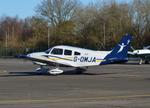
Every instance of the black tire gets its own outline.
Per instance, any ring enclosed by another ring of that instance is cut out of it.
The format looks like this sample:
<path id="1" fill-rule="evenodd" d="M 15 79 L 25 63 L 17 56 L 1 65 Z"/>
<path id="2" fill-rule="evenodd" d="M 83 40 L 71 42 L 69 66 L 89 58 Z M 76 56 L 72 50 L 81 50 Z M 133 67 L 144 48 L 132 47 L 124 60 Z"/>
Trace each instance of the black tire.
<path id="1" fill-rule="evenodd" d="M 145 64 L 149 64 L 149 61 L 147 60 L 145 60 Z"/>

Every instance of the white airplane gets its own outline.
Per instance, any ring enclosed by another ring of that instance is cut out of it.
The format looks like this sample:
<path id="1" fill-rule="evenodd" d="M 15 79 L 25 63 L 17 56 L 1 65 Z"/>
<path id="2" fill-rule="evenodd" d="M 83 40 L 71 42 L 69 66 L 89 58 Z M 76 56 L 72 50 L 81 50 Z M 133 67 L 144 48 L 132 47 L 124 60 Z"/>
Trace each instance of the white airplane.
<path id="1" fill-rule="evenodd" d="M 129 47 L 130 49 L 130 44 L 132 37 L 132 36 L 128 34 L 124 36 L 123 37 L 119 43 L 113 50 L 109 51 L 97 51 L 86 49 L 70 46 L 61 45 L 53 47 L 44 52 L 39 52 L 28 54 L 26 57 L 31 60 L 32 60 L 34 64 L 40 65 L 40 68 L 37 69 L 37 71 L 42 71 L 46 69 L 48 73 L 55 75 L 63 73 L 63 70 L 61 70 L 57 67 L 61 65 L 66 66 L 76 67 L 74 68 L 80 69 L 91 66 L 102 65 L 116 63 L 120 63 L 128 61 L 128 57 L 127 54 Z M 55 65 L 57 68 L 50 70 L 44 67 L 51 65 Z"/>
<path id="2" fill-rule="evenodd" d="M 150 60 L 150 46 L 147 47 L 142 48 L 144 49 L 140 49 L 136 50 L 132 48 L 133 50 L 133 52 L 128 52 L 129 55 L 137 57 L 140 59 L 139 64 L 142 64 L 144 60 L 145 64 L 149 64 Z"/>

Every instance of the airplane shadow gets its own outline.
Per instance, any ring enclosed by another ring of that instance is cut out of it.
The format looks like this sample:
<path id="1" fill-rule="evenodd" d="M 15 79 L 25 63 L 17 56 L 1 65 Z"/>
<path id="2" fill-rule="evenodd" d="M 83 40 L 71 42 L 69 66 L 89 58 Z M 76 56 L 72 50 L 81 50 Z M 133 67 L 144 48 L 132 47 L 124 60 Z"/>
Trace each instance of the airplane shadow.
<path id="1" fill-rule="evenodd" d="M 139 65 L 139 63 L 125 63 L 122 65 Z"/>
<path id="2" fill-rule="evenodd" d="M 113 74 L 111 73 L 89 73 L 85 71 L 79 71 L 79 72 L 75 70 L 71 70 L 67 71 L 63 71 L 65 72 L 60 75 L 102 75 Z"/>
<path id="3" fill-rule="evenodd" d="M 44 73 L 40 72 L 42 73 L 30 72 L 10 72 L 6 75 L 0 75 L 0 77 L 15 77 L 28 76 L 48 76 L 50 74 L 46 73 Z"/>
<path id="4" fill-rule="evenodd" d="M 146 78 L 144 79 L 150 81 L 150 78 Z"/>
<path id="5" fill-rule="evenodd" d="M 0 75 L 0 77 L 16 77 L 31 76 L 55 76 L 53 75 L 52 75 L 47 72 L 10 72 L 6 75 Z M 114 73 L 107 73 L 109 72 L 105 73 L 88 73 L 84 71 L 80 72 L 78 72 L 74 70 L 67 70 L 69 71 L 64 71 L 64 73 L 58 75 L 58 76 L 63 75 L 103 75 L 116 74 Z"/>

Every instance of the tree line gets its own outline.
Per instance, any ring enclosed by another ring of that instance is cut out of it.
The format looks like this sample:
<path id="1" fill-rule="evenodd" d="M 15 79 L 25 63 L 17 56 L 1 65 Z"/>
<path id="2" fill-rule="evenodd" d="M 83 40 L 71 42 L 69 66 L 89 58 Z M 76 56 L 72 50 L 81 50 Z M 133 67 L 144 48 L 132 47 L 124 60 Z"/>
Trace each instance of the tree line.
<path id="1" fill-rule="evenodd" d="M 1 51 L 0 55 L 14 55 L 18 53 L 25 53 L 35 51 L 42 51 L 53 46 L 62 44 L 65 45 L 69 45 L 76 46 L 98 50 L 107 50 L 112 48 L 120 39 L 124 34 L 129 33 L 134 36 L 133 39 L 132 46 L 136 48 L 141 48 L 144 46 L 150 45 L 150 0 L 134 0 L 129 3 L 118 3 L 117 0 L 97 0 L 96 3 L 89 3 L 88 5 L 84 5 L 78 0 L 42 0 L 40 4 L 38 4 L 35 10 L 37 14 L 33 16 L 23 19 L 17 17 L 1 16 L 0 19 L 0 51 Z"/>

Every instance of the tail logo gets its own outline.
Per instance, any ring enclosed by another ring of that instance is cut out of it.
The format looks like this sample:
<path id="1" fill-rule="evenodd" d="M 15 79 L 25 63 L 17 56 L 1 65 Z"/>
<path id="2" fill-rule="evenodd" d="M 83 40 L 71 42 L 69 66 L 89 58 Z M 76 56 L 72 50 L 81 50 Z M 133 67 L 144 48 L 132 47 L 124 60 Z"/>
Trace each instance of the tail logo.
<path id="1" fill-rule="evenodd" d="M 124 48 L 125 47 L 130 43 L 130 41 L 129 39 L 126 46 L 123 42 L 121 46 L 119 43 L 120 48 L 117 53 L 123 52 L 122 51 Z"/>

